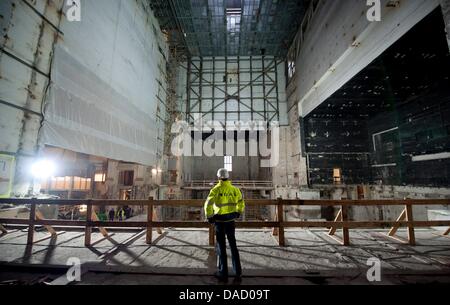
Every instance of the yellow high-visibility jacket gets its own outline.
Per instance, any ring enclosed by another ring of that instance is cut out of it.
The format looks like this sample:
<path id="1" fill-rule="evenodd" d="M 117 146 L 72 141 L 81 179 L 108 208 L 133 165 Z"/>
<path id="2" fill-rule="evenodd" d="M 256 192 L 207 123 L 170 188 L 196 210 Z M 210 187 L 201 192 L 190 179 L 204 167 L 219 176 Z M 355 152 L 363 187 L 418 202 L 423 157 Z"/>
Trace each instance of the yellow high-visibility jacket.
<path id="1" fill-rule="evenodd" d="M 204 205 L 205 215 L 208 219 L 214 216 L 219 216 L 231 214 L 236 213 L 243 214 L 245 207 L 245 203 L 240 189 L 232 185 L 231 181 L 220 181 L 211 191 Z"/>

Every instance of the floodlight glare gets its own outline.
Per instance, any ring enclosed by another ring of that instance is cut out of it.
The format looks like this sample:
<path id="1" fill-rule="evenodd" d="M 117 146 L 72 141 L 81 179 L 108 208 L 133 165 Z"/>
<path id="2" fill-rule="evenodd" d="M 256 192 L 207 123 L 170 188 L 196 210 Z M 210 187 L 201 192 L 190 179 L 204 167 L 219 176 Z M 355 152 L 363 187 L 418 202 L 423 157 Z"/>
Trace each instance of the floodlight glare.
<path id="1" fill-rule="evenodd" d="M 54 176 L 55 170 L 56 169 L 55 165 L 52 161 L 48 160 L 39 160 L 33 164 L 31 168 L 31 172 L 34 178 L 39 179 L 46 179 L 50 177 Z"/>

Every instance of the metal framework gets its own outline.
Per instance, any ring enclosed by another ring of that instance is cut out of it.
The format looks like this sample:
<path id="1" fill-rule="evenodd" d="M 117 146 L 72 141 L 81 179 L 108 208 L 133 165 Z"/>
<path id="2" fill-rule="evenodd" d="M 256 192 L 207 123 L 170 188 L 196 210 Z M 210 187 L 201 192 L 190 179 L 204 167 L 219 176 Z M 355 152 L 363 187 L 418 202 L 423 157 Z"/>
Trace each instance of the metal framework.
<path id="1" fill-rule="evenodd" d="M 280 121 L 280 102 L 278 76 L 278 66 L 285 63 L 272 56 L 251 56 L 249 57 L 220 57 L 194 58 L 188 61 L 186 69 L 187 77 L 187 94 L 186 113 L 188 122 L 193 122 L 194 114 L 200 114 L 203 119 L 208 121 L 213 120 L 223 123 L 238 121 L 263 121 L 267 122 Z"/>
<path id="2" fill-rule="evenodd" d="M 180 43 L 186 46 L 191 56 L 239 56 L 262 55 L 272 55 L 284 57 L 303 18 L 311 0 L 287 0 L 283 1 L 261 0 L 149 0 L 151 7 L 161 24 L 162 30 L 178 30 L 181 35 L 179 37 Z"/>

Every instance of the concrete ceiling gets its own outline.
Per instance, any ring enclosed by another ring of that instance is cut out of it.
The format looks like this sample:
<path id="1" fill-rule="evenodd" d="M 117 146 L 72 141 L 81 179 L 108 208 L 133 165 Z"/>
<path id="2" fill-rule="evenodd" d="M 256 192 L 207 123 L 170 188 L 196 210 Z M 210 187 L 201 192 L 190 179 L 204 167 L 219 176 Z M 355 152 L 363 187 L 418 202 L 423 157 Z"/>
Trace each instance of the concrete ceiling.
<path id="1" fill-rule="evenodd" d="M 310 0 L 179 0 L 149 0 L 153 11 L 160 22 L 162 30 L 175 33 L 181 47 L 186 47 L 190 56 L 221 56 L 270 55 L 284 57 L 301 23 Z"/>

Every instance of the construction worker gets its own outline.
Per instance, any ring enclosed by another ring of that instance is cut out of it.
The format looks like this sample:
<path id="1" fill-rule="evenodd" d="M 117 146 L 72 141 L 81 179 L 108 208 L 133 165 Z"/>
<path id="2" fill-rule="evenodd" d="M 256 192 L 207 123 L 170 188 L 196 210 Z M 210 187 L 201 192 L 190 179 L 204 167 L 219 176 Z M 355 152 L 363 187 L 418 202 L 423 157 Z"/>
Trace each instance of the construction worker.
<path id="1" fill-rule="evenodd" d="M 224 169 L 219 169 L 217 175 L 219 182 L 211 191 L 204 205 L 205 215 L 209 223 L 215 224 L 217 244 L 217 254 L 219 257 L 219 270 L 215 275 L 220 282 L 228 282 L 228 274 L 226 244 L 226 236 L 231 249 L 233 269 L 235 273 L 235 280 L 240 282 L 242 274 L 239 252 L 237 248 L 235 233 L 235 220 L 239 218 L 244 211 L 245 205 L 241 191 L 236 187 L 234 187 L 229 179 L 230 178 L 228 170 Z"/>
<path id="2" fill-rule="evenodd" d="M 123 209 L 124 208 L 119 208 L 119 209 L 117 213 L 118 220 L 121 222 L 125 220 L 125 213 Z"/>
<path id="3" fill-rule="evenodd" d="M 111 208 L 108 215 L 109 215 L 109 221 L 113 222 L 115 218 L 115 212 L 114 208 Z"/>

